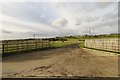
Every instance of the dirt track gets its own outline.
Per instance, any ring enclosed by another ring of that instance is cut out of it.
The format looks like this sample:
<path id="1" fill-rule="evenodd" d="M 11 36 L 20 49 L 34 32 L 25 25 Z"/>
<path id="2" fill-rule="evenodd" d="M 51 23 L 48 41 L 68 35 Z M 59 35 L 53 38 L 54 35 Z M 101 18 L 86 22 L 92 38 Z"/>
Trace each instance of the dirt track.
<path id="1" fill-rule="evenodd" d="M 86 49 L 78 48 L 80 47 L 76 44 L 74 45 L 70 45 L 62 48 L 45 50 L 46 51 L 38 51 L 25 54 L 17 55 L 12 56 L 3 58 L 3 77 L 32 77 L 57 76 L 72 76 L 89 77 L 114 77 L 118 76 L 118 56 L 110 53 L 101 51 L 97 51 Z"/>

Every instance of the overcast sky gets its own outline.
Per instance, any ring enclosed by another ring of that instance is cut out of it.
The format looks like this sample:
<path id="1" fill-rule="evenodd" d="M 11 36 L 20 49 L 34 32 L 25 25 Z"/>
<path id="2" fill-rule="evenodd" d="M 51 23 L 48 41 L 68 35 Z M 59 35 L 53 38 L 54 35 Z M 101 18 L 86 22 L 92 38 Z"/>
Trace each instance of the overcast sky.
<path id="1" fill-rule="evenodd" d="M 0 18 L 0 22 L 2 22 L 0 26 L 2 26 L 2 39 L 11 39 L 24 38 L 28 38 L 33 37 L 33 34 L 38 34 L 35 36 L 40 37 L 51 37 L 58 36 L 77 35 L 81 35 L 88 34 L 89 30 L 91 30 L 91 34 L 100 34 L 117 33 L 118 31 L 118 3 L 116 2 L 10 2 L 6 3 L 2 3 L 2 5 L 0 5 L 1 9 Z"/>

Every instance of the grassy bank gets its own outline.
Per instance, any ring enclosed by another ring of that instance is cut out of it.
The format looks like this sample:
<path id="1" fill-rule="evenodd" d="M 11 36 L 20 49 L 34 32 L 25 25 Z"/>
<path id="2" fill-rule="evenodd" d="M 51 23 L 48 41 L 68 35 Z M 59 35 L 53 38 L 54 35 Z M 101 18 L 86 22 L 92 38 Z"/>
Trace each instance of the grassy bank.
<path id="1" fill-rule="evenodd" d="M 76 44 L 79 43 L 81 47 L 82 45 L 83 47 L 83 43 L 84 42 L 80 41 L 75 40 L 75 41 L 70 40 L 68 41 L 63 41 L 65 42 L 59 41 L 52 41 L 51 43 L 51 47 L 52 47 L 56 48 L 61 47 L 72 44 Z"/>

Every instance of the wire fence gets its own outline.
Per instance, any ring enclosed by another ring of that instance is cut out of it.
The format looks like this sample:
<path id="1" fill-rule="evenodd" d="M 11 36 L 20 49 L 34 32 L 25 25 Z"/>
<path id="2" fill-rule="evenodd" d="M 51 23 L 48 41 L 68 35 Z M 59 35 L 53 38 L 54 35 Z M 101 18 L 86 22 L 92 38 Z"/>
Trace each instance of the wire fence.
<path id="1" fill-rule="evenodd" d="M 96 39 L 86 39 L 85 42 L 85 47 L 98 49 L 105 50 L 109 51 L 120 52 L 120 44 L 119 46 L 120 39 L 118 38 L 100 38 Z"/>
<path id="2" fill-rule="evenodd" d="M 0 51 L 1 49 L 2 54 L 6 53 L 19 52 L 24 51 L 35 50 L 45 48 L 49 48 L 50 46 L 50 41 L 48 40 L 36 39 L 32 39 L 30 40 L 5 40 L 0 42 L 1 46 Z"/>

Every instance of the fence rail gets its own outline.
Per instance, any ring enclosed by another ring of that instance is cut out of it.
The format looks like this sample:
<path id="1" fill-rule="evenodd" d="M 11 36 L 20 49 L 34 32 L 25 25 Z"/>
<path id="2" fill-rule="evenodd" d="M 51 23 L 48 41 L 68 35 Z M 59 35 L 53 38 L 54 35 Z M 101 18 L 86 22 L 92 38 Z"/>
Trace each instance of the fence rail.
<path id="1" fill-rule="evenodd" d="M 6 53 L 19 52 L 23 51 L 27 51 L 37 49 L 45 48 L 49 48 L 50 46 L 50 41 L 48 40 L 36 39 L 32 39 L 34 40 L 8 40 L 2 41 L 0 42 L 2 46 L 1 47 L 0 49 L 3 54 Z"/>
<path id="2" fill-rule="evenodd" d="M 98 49 L 105 50 L 109 51 L 120 52 L 120 44 L 119 46 L 120 39 L 118 38 L 101 38 L 103 39 L 99 38 L 97 39 L 86 39 L 85 42 L 85 47 L 93 48 Z"/>

